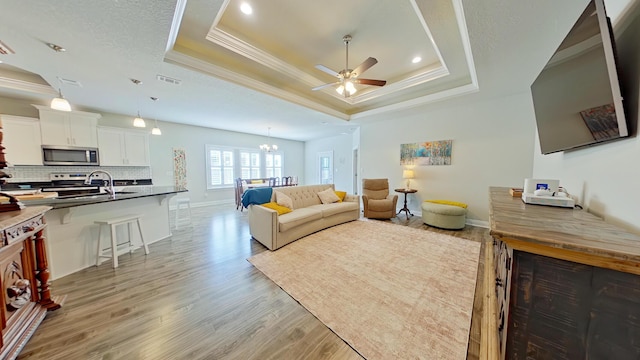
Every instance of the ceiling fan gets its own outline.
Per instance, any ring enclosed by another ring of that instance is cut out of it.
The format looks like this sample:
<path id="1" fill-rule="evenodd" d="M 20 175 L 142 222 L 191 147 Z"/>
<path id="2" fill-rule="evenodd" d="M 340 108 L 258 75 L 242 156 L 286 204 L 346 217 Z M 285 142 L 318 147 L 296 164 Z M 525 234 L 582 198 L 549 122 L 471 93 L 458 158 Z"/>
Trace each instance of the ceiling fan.
<path id="1" fill-rule="evenodd" d="M 334 71 L 323 65 L 319 64 L 315 66 L 318 69 L 338 78 L 338 81 L 321 85 L 317 87 L 312 88 L 312 90 L 319 90 L 330 86 L 337 85 L 336 91 L 341 95 L 348 97 L 354 94 L 357 90 L 355 84 L 382 86 L 386 85 L 386 80 L 363 79 L 359 77 L 362 73 L 374 65 L 378 62 L 375 58 L 371 57 L 368 58 L 354 69 L 349 69 L 348 64 L 349 44 L 352 39 L 351 35 L 346 35 L 342 38 L 346 48 L 346 54 L 345 69 L 338 72 Z"/>

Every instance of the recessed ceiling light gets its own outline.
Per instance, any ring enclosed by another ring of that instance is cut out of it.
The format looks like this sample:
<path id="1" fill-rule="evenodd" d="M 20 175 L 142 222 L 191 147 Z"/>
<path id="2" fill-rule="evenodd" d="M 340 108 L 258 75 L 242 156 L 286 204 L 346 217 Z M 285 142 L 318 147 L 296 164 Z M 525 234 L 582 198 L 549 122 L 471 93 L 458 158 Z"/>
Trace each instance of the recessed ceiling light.
<path id="1" fill-rule="evenodd" d="M 47 43 L 48 46 L 52 49 L 57 52 L 64 52 L 67 50 L 61 46 L 51 43 Z"/>
<path id="2" fill-rule="evenodd" d="M 412 59 L 412 63 L 415 63 L 413 64 L 421 62 L 422 58 L 418 56 L 417 56 Z"/>
<path id="3" fill-rule="evenodd" d="M 241 11 L 245 14 L 247 15 L 251 15 L 253 11 L 251 5 L 245 2 L 243 2 L 240 7 Z"/>

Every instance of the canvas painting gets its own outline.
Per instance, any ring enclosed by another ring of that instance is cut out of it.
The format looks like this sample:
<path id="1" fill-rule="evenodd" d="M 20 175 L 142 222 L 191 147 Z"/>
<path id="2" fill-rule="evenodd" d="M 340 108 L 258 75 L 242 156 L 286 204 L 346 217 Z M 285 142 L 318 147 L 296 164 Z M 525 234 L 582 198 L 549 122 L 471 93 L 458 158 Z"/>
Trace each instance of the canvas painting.
<path id="1" fill-rule="evenodd" d="M 419 143 L 401 144 L 401 165 L 416 165 L 420 166 L 437 165 L 451 165 L 452 140 L 444 140 L 440 141 L 431 141 Z"/>
<path id="2" fill-rule="evenodd" d="M 176 187 L 187 188 L 186 165 L 186 156 L 184 148 L 173 148 L 174 162 L 174 183 Z"/>

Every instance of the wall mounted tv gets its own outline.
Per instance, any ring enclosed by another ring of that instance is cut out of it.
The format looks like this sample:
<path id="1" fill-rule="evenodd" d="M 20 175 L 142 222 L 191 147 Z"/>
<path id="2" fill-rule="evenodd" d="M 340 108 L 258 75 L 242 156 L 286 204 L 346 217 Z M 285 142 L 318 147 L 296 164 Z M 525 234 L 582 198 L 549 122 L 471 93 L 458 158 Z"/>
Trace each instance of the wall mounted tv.
<path id="1" fill-rule="evenodd" d="M 603 0 L 592 0 L 567 35 L 542 71 L 531 86 L 537 127 L 542 154 L 547 154 L 565 150 L 599 144 L 629 136 L 623 107 L 615 61 L 615 45 L 610 22 L 606 15 Z"/>

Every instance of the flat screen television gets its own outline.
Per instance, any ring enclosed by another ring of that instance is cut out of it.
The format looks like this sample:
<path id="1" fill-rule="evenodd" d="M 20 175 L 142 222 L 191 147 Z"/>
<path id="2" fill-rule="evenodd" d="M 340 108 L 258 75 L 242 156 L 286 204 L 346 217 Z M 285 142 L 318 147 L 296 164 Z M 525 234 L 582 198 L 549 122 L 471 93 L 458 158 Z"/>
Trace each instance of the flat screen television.
<path id="1" fill-rule="evenodd" d="M 537 128 L 542 153 L 546 154 L 598 144 L 623 138 L 629 135 L 623 107 L 615 61 L 615 45 L 610 22 L 606 14 L 603 0 L 592 0 L 531 86 Z"/>

